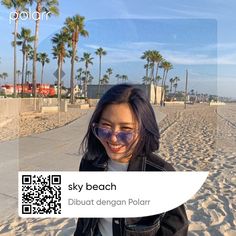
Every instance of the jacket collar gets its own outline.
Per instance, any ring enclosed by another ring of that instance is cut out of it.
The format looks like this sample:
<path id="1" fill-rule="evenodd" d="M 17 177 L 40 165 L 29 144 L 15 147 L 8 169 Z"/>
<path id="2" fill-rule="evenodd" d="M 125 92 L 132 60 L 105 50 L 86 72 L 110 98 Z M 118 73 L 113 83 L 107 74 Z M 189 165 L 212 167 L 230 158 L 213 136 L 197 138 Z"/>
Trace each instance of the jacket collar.
<path id="1" fill-rule="evenodd" d="M 146 156 L 135 156 L 130 159 L 130 160 L 128 168 L 128 171 L 145 171 L 146 169 Z M 101 170 L 106 170 L 107 168 L 108 162 L 109 156 L 108 158 L 107 154 L 105 154 L 100 156 L 93 161 L 93 166 Z"/>

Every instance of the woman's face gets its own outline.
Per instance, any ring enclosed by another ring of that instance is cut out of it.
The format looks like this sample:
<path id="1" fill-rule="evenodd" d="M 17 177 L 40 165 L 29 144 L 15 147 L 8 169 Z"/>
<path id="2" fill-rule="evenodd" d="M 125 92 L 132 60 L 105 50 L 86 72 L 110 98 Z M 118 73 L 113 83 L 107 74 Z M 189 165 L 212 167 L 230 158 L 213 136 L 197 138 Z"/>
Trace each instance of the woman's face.
<path id="1" fill-rule="evenodd" d="M 107 106 L 103 111 L 98 125 L 103 128 L 107 129 L 112 132 L 108 139 L 99 139 L 106 151 L 108 156 L 113 160 L 124 163 L 128 163 L 132 155 L 134 149 L 137 143 L 139 138 L 138 129 L 138 123 L 136 118 L 131 108 L 128 103 L 123 103 L 121 104 L 112 104 Z M 121 142 L 125 138 L 124 136 L 131 138 L 127 143 Z M 119 134 L 120 130 L 123 132 Z"/>

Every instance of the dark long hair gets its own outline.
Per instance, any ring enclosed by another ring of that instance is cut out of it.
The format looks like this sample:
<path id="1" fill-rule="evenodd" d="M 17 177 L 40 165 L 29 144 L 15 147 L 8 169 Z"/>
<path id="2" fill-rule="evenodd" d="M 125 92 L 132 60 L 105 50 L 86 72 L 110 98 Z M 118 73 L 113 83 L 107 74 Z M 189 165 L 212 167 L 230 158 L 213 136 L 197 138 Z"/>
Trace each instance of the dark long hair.
<path id="1" fill-rule="evenodd" d="M 140 137 L 132 156 L 140 155 L 141 156 L 146 155 L 159 149 L 159 137 L 160 139 L 159 131 L 154 112 L 152 107 L 149 101 L 144 92 L 140 89 L 133 86 L 129 84 L 120 84 L 112 87 L 105 93 L 99 101 L 93 114 L 90 121 L 87 132 L 81 144 L 80 149 L 83 153 L 87 153 L 87 158 L 92 160 L 106 152 L 105 149 L 101 143 L 92 132 L 92 123 L 98 123 L 103 111 L 107 105 L 114 104 L 128 103 L 135 115 L 138 122 L 140 133 Z"/>

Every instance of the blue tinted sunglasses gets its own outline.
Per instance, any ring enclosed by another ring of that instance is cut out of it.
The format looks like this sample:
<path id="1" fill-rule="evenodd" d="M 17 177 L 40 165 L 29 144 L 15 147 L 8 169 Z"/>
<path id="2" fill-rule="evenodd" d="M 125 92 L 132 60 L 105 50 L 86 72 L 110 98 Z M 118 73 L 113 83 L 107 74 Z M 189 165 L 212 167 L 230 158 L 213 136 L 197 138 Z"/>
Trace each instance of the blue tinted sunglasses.
<path id="1" fill-rule="evenodd" d="M 137 132 L 137 130 L 127 131 L 120 131 L 114 132 L 111 128 L 103 127 L 95 123 L 93 123 L 93 127 L 92 129 L 95 136 L 99 139 L 107 141 L 111 139 L 112 135 L 115 135 L 117 140 L 117 143 L 120 144 L 127 145 L 133 140 L 135 135 Z"/>

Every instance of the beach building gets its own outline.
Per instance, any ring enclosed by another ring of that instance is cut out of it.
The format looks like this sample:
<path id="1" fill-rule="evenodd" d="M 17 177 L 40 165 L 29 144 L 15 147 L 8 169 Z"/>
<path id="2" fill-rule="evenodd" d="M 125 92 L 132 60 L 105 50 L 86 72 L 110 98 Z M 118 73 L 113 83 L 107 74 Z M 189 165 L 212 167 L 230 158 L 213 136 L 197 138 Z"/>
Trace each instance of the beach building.
<path id="1" fill-rule="evenodd" d="M 87 92 L 88 99 L 97 99 L 101 97 L 105 92 L 113 86 L 115 85 L 113 84 L 110 84 L 106 85 L 100 85 L 100 89 L 98 85 L 88 85 Z M 132 84 L 136 87 L 144 91 L 145 93 L 148 97 L 151 103 L 154 104 L 155 102 L 155 89 L 153 84 L 149 85 L 139 84 Z M 156 96 L 157 104 L 160 104 L 162 87 L 158 86 L 157 87 L 156 92 Z"/>

